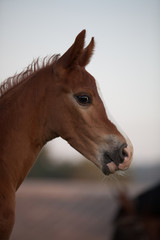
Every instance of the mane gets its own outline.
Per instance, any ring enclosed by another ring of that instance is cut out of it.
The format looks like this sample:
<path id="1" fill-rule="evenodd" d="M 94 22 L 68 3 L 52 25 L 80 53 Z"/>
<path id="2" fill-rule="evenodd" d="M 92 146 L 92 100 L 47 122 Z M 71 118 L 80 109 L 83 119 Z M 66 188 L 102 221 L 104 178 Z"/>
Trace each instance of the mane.
<path id="1" fill-rule="evenodd" d="M 15 74 L 14 76 L 8 78 L 0 84 L 0 98 L 16 86 L 25 81 L 31 76 L 36 73 L 40 70 L 44 68 L 49 66 L 53 66 L 57 61 L 59 57 L 59 54 L 57 54 L 49 57 L 47 56 L 42 59 L 38 58 L 32 61 L 32 63 L 28 66 L 21 72 L 19 74 Z"/>

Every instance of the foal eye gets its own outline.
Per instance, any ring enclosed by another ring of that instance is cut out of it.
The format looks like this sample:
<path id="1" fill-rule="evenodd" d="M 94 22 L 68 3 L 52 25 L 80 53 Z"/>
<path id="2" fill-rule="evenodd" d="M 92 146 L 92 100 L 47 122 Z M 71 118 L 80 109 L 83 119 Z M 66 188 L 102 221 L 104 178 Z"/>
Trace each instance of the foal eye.
<path id="1" fill-rule="evenodd" d="M 80 95 L 75 95 L 75 98 L 77 102 L 81 105 L 87 105 L 92 103 L 92 100 L 90 96 L 86 94 L 78 94 Z"/>

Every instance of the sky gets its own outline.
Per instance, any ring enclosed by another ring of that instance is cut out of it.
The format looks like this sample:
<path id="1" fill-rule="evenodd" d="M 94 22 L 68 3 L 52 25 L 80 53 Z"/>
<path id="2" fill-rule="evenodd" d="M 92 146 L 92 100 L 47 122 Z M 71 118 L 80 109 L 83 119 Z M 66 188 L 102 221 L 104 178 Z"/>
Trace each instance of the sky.
<path id="1" fill-rule="evenodd" d="M 20 72 L 36 58 L 58 53 L 62 54 L 70 47 L 78 33 L 83 29 L 87 29 L 86 45 L 94 35 L 96 44 L 94 55 L 87 69 L 96 79 L 101 90 L 105 105 L 117 123 L 129 137 L 133 144 L 134 148 L 134 164 L 139 165 L 156 163 L 160 161 L 160 52 L 160 0 L 84 0 L 78 1 L 74 0 L 26 0 L 0 0 L 0 81 L 15 74 L 15 72 Z M 65 159 L 72 158 L 76 160 L 81 157 L 69 145 L 58 139 L 49 144 L 50 153 L 59 158 Z M 63 147 L 65 154 L 61 155 Z"/>

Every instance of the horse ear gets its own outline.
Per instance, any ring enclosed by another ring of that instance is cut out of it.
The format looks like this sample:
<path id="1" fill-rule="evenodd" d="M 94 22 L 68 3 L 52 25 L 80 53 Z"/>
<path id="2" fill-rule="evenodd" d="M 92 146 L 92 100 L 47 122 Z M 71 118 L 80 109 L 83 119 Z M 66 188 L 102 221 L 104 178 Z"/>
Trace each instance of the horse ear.
<path id="1" fill-rule="evenodd" d="M 95 44 L 94 40 L 93 36 L 89 44 L 83 51 L 80 57 L 78 63 L 79 61 L 79 65 L 84 67 L 89 63 L 90 59 L 93 54 Z"/>
<path id="2" fill-rule="evenodd" d="M 65 68 L 65 69 L 71 67 L 73 65 L 77 62 L 78 62 L 78 59 L 81 54 L 83 50 L 84 45 L 85 37 L 86 30 L 84 30 L 80 32 L 77 36 L 74 43 L 73 44 L 58 60 L 56 66 L 59 66 Z"/>

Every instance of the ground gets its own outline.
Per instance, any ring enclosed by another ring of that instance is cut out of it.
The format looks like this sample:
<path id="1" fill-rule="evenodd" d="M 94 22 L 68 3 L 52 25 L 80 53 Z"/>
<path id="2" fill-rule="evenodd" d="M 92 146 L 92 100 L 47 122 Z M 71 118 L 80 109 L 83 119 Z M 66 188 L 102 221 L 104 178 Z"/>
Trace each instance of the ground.
<path id="1" fill-rule="evenodd" d="M 49 240 L 53 239 L 58 240 L 79 240 L 83 239 L 90 240 L 110 240 L 114 229 L 113 221 L 118 207 L 118 197 L 117 199 L 118 190 L 110 184 L 95 183 L 66 181 L 25 181 L 17 192 L 16 215 L 16 221 L 12 235 L 10 240 L 36 240 L 34 239 L 43 240 Z M 142 186 L 138 188 L 142 188 Z"/>

